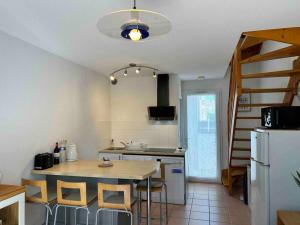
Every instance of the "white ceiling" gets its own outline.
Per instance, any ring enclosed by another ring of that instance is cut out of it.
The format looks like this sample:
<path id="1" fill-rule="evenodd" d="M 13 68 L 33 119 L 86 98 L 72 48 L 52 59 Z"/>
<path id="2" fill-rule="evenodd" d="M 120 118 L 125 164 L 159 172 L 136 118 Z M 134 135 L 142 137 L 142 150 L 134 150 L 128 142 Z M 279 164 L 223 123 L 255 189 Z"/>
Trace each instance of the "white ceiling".
<path id="1" fill-rule="evenodd" d="M 140 63 L 156 67 L 164 71 L 178 74 L 184 79 L 192 79 L 202 75 L 211 78 L 224 76 L 231 56 L 238 39 L 243 31 L 294 26 L 299 26 L 300 20 L 300 1 L 296 0 L 189 0 L 138 0 L 137 7 L 163 13 L 172 21 L 172 31 L 164 36 L 140 43 L 136 43 L 120 40 L 111 39 L 98 32 L 96 25 L 99 18 L 109 12 L 132 7 L 132 1 L 127 0 L 3 0 L 0 3 L 0 29 L 7 33 L 53 53 L 106 75 L 116 69 L 131 63 Z"/>

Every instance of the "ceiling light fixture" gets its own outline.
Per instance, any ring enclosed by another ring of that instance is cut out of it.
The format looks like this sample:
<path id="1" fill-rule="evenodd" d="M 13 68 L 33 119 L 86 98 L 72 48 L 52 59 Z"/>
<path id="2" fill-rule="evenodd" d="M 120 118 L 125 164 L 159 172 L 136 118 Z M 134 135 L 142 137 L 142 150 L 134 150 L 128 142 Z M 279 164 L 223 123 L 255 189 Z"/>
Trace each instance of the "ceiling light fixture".
<path id="1" fill-rule="evenodd" d="M 153 77 L 156 78 L 157 76 L 155 70 L 153 72 Z"/>
<path id="2" fill-rule="evenodd" d="M 136 9 L 136 0 L 134 0 L 132 9 L 121 10 L 116 12 L 113 12 L 101 18 L 100 19 L 97 25 L 100 32 L 110 37 L 119 39 L 121 38 L 137 42 L 148 38 L 162 35 L 170 32 L 172 26 L 170 20 L 165 16 L 159 13 L 146 10 Z"/>
<path id="3" fill-rule="evenodd" d="M 110 76 L 111 84 L 116 85 L 118 81 L 115 76 L 116 75 L 112 74 Z"/>
<path id="4" fill-rule="evenodd" d="M 140 67 L 136 69 L 136 74 L 140 74 L 141 68 Z"/>
<path id="5" fill-rule="evenodd" d="M 157 72 L 160 71 L 156 68 L 155 68 L 148 66 L 143 65 L 139 65 L 132 63 L 125 67 L 119 69 L 112 72 L 110 76 L 111 84 L 116 85 L 118 81 L 116 77 L 120 75 L 120 77 L 122 73 L 119 72 L 125 71 L 123 73 L 124 77 L 127 77 L 130 73 L 130 71 L 135 70 L 136 75 L 137 74 L 141 74 L 141 70 L 143 67 L 143 73 L 145 68 L 146 73 L 145 71 L 146 76 L 147 75 L 151 74 L 151 71 L 153 71 L 152 74 L 153 78 L 156 78 L 157 76 Z M 147 71 L 146 70 L 150 70 L 147 74 Z"/>

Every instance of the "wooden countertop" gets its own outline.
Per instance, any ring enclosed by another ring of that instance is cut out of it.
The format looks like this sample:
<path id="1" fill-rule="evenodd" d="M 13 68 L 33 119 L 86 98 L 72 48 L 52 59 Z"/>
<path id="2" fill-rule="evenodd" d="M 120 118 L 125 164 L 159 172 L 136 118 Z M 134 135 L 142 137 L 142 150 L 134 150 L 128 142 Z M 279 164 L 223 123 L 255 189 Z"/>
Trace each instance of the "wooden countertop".
<path id="1" fill-rule="evenodd" d="M 25 187 L 21 186 L 11 185 L 0 184 L 0 201 L 2 201 L 15 196 L 21 193 L 25 192 Z"/>
<path id="2" fill-rule="evenodd" d="M 277 212 L 278 220 L 278 225 L 300 225 L 300 212 L 286 211 L 279 211 Z"/>
<path id="3" fill-rule="evenodd" d="M 160 163 L 155 161 L 133 161 L 113 160 L 113 166 L 111 167 L 102 168 L 98 167 L 100 160 L 80 160 L 73 162 L 67 162 L 60 164 L 48 169 L 42 170 L 33 170 L 32 173 L 34 174 L 49 175 L 65 176 L 80 177 L 102 178 L 119 179 L 129 179 L 142 180 L 147 178 L 155 173 L 159 170 Z"/>

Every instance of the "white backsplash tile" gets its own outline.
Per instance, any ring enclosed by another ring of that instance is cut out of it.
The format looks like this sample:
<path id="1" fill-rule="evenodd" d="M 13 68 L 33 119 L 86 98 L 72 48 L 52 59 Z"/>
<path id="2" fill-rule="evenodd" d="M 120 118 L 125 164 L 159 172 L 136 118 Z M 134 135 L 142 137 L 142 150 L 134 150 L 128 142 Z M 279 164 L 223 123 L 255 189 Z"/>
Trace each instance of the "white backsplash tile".
<path id="1" fill-rule="evenodd" d="M 140 121 L 132 121 L 134 122 L 126 121 L 113 121 L 111 126 L 112 132 L 111 132 L 115 147 L 116 146 L 120 146 L 120 141 L 128 142 L 132 141 L 136 142 L 140 142 L 148 144 L 148 146 L 153 147 L 178 147 L 178 132 L 177 125 L 161 124 L 160 126 L 158 123 L 154 125 L 144 121 L 138 122 Z"/>

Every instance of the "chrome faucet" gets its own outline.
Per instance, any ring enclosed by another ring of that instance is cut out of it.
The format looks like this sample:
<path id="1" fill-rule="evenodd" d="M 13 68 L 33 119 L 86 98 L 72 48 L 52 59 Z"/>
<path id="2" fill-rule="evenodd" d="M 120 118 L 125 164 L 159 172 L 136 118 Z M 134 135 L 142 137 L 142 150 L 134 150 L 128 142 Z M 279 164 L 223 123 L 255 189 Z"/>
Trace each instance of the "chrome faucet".
<path id="1" fill-rule="evenodd" d="M 120 142 L 124 147 L 125 148 L 129 147 L 128 146 L 128 144 L 127 144 L 122 141 Z"/>

